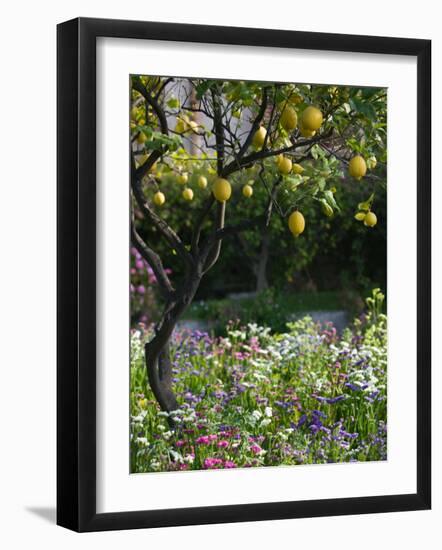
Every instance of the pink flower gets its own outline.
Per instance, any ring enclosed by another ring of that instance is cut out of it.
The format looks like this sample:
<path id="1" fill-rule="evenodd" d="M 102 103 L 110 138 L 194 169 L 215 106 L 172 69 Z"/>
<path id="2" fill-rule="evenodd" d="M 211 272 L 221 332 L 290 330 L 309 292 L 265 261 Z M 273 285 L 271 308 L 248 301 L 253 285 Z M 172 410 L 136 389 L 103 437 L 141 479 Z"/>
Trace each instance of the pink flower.
<path id="1" fill-rule="evenodd" d="M 228 447 L 229 443 L 227 440 L 222 440 L 218 442 L 217 446 L 220 448 L 224 448 Z"/>
<path id="2" fill-rule="evenodd" d="M 143 285 L 139 285 L 137 289 L 138 293 L 141 294 L 145 294 L 145 287 Z"/>
<path id="3" fill-rule="evenodd" d="M 177 440 L 175 444 L 176 446 L 177 447 L 181 447 L 185 445 L 187 443 L 183 440 L 178 440 L 178 442 Z"/>
<path id="4" fill-rule="evenodd" d="M 209 441 L 213 441 L 217 439 L 217 435 L 215 434 L 211 434 L 207 437 L 209 437 Z"/>
<path id="5" fill-rule="evenodd" d="M 262 448 L 258 445 L 255 444 L 251 446 L 251 451 L 255 454 L 260 454 L 262 452 Z"/>
<path id="6" fill-rule="evenodd" d="M 218 466 L 222 465 L 223 462 L 222 459 L 216 458 L 206 458 L 204 461 L 204 468 L 207 469 L 212 469 L 217 467 Z"/>
<path id="7" fill-rule="evenodd" d="M 227 469 L 236 468 L 236 464 L 232 461 L 228 460 L 226 460 L 224 464 L 224 467 Z"/>
<path id="8" fill-rule="evenodd" d="M 197 438 L 195 442 L 198 444 L 208 444 L 209 442 L 209 436 L 201 436 Z"/>

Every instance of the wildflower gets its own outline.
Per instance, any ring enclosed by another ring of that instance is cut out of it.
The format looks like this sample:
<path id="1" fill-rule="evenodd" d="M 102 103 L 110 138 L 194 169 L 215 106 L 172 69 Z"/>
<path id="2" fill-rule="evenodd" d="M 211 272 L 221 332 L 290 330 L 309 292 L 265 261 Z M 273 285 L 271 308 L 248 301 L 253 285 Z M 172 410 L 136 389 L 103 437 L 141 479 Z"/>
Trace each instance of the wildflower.
<path id="1" fill-rule="evenodd" d="M 255 444 L 253 444 L 250 448 L 251 452 L 256 455 L 266 454 L 266 451 L 262 449 L 259 445 Z"/>
<path id="2" fill-rule="evenodd" d="M 236 468 L 236 464 L 232 461 L 228 460 L 226 460 L 224 464 L 224 467 L 228 469 L 235 468 Z"/>
<path id="3" fill-rule="evenodd" d="M 209 444 L 209 436 L 200 436 L 195 440 L 196 444 L 202 445 L 200 444 Z"/>
<path id="4" fill-rule="evenodd" d="M 218 440 L 217 446 L 220 448 L 224 448 L 228 447 L 229 443 L 227 440 L 220 440 L 219 442 Z"/>
<path id="5" fill-rule="evenodd" d="M 206 458 L 204 461 L 204 468 L 207 469 L 212 469 L 217 467 L 218 466 L 222 465 L 223 462 L 222 459 L 218 458 Z"/>

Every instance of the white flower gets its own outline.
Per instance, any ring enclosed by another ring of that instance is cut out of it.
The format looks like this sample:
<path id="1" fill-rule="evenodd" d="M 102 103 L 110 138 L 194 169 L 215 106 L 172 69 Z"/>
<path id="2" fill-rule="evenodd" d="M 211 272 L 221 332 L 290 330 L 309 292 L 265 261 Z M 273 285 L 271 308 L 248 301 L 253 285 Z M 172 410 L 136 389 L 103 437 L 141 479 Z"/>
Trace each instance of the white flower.
<path id="1" fill-rule="evenodd" d="M 272 408 L 267 406 L 266 408 L 265 406 L 265 415 L 270 418 L 271 418 L 273 413 L 272 412 Z"/>
<path id="2" fill-rule="evenodd" d="M 149 446 L 149 443 L 146 437 L 137 437 L 135 441 L 141 446 L 145 447 Z"/>
<path id="3" fill-rule="evenodd" d="M 257 420 L 260 420 L 262 416 L 262 414 L 259 410 L 255 410 L 252 412 L 252 416 Z"/>

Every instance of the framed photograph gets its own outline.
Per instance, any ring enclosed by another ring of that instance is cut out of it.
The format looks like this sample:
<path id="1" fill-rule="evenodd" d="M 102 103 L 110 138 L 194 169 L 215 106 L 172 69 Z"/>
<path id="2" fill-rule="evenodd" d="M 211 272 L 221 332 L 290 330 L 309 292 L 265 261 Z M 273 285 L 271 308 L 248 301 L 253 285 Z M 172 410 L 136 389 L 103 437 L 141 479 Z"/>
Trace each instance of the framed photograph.
<path id="1" fill-rule="evenodd" d="M 430 509 L 431 503 L 430 464 L 430 230 L 431 42 L 426 40 L 80 18 L 58 25 L 58 486 L 57 523 L 77 532 Z"/>

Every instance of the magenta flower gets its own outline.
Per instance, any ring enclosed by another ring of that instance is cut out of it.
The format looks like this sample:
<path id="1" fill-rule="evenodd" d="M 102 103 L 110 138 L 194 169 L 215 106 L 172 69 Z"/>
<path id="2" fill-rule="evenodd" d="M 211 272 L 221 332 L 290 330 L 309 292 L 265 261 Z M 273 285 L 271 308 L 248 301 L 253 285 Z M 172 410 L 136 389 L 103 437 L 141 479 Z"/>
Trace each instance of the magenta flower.
<path id="1" fill-rule="evenodd" d="M 177 440 L 175 444 L 176 446 L 177 447 L 182 447 L 184 446 L 186 442 L 183 440 L 178 440 L 178 442 Z"/>
<path id="2" fill-rule="evenodd" d="M 137 288 L 138 293 L 143 295 L 144 293 L 145 295 L 145 287 L 143 285 L 139 285 Z"/>
<path id="3" fill-rule="evenodd" d="M 209 436 L 201 436 L 197 438 L 195 442 L 197 443 L 195 444 L 208 444 L 209 442 Z"/>
<path id="4" fill-rule="evenodd" d="M 217 435 L 215 434 L 211 434 L 208 437 L 210 442 L 211 441 L 215 441 L 217 439 Z"/>
<path id="5" fill-rule="evenodd" d="M 229 443 L 227 440 L 222 440 L 218 442 L 217 445 L 220 448 L 224 448 L 228 447 Z"/>
<path id="6" fill-rule="evenodd" d="M 204 468 L 207 469 L 212 469 L 222 465 L 223 461 L 222 459 L 216 458 L 206 458 L 204 461 Z"/>
<path id="7" fill-rule="evenodd" d="M 262 452 L 262 448 L 258 445 L 255 444 L 251 446 L 251 451 L 255 454 L 260 454 Z"/>
<path id="8" fill-rule="evenodd" d="M 226 460 L 224 464 L 224 467 L 227 469 L 236 468 L 236 464 L 232 461 L 228 460 Z"/>

